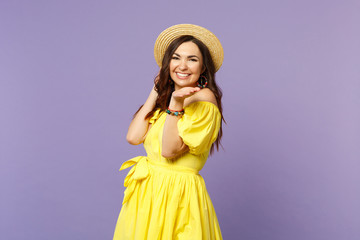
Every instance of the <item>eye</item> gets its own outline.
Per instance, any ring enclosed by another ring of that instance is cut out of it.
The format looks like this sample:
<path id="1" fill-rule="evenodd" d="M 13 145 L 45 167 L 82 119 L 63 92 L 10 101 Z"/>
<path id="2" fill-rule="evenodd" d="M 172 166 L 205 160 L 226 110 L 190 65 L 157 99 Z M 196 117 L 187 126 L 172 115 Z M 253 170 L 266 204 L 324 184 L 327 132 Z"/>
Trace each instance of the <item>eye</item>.
<path id="1" fill-rule="evenodd" d="M 199 61 L 195 58 L 193 58 L 191 59 L 189 60 L 195 62 Z"/>
<path id="2" fill-rule="evenodd" d="M 174 56 L 173 55 L 172 59 L 178 60 L 179 58 L 180 57 Z"/>

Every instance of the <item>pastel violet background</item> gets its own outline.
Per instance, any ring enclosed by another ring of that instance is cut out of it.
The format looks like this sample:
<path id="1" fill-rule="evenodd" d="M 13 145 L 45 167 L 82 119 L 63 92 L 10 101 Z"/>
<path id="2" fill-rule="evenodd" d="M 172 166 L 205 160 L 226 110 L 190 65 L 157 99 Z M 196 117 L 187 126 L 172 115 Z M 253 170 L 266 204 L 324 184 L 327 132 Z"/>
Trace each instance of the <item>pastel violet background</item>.
<path id="1" fill-rule="evenodd" d="M 228 124 L 224 126 L 223 149 L 210 158 L 201 173 L 205 180 L 219 219 L 224 239 L 259 240 L 360 240 L 360 126 L 360 1 L 286 1 L 282 0 L 264 1 L 118 1 L 112 0 L 12 1 L 1 0 L 0 5 L 0 194 L 0 239 L 9 240 L 17 239 L 58 240 L 111 239 L 121 205 L 124 190 L 123 181 L 127 171 L 117 171 L 125 160 L 145 153 L 142 146 L 132 146 L 126 143 L 125 137 L 132 115 L 148 96 L 158 69 L 153 56 L 153 45 L 158 34 L 167 27 L 180 23 L 191 23 L 203 26 L 214 32 L 222 42 L 225 53 L 224 65 L 216 75 L 223 92 L 224 115 Z"/>

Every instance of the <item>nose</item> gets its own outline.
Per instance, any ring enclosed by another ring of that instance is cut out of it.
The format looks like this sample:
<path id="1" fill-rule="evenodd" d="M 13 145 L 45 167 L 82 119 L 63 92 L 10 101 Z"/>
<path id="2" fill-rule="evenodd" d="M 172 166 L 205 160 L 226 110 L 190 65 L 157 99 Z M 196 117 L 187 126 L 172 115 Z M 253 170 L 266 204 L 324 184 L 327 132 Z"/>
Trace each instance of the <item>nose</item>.
<path id="1" fill-rule="evenodd" d="M 187 69 L 187 64 L 186 60 L 181 60 L 183 61 L 180 61 L 179 65 L 179 69 L 182 71 Z"/>

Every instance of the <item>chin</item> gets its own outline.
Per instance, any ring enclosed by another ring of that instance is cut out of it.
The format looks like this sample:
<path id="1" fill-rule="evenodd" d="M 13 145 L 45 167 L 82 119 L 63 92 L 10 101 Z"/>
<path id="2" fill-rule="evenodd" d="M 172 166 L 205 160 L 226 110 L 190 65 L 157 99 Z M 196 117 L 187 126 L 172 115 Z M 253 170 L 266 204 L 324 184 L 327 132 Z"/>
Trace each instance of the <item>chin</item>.
<path id="1" fill-rule="evenodd" d="M 184 83 L 180 84 L 177 84 L 178 86 L 182 88 L 185 87 L 194 87 L 198 86 L 194 83 Z"/>

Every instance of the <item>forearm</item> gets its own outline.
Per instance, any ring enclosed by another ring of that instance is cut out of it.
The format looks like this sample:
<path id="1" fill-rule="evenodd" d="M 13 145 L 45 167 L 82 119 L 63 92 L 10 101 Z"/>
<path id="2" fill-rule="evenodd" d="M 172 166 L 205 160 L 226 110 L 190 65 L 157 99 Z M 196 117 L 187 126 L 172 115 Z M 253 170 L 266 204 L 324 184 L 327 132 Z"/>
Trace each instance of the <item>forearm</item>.
<path id="1" fill-rule="evenodd" d="M 172 158 L 188 150 L 188 148 L 184 143 L 179 135 L 177 124 L 180 118 L 179 116 L 175 116 L 167 114 L 164 126 L 162 140 L 162 156 L 168 158 Z M 169 108 L 173 110 L 179 110 L 183 109 L 183 101 L 175 101 L 172 99 L 170 103 Z"/>
<path id="2" fill-rule="evenodd" d="M 153 110 L 158 94 L 153 88 L 146 101 L 142 107 L 131 122 L 128 131 L 126 138 L 129 143 L 132 144 L 136 145 L 142 143 L 147 132 L 149 125 L 148 119 L 146 120 L 145 121 L 145 116 L 151 111 Z"/>

